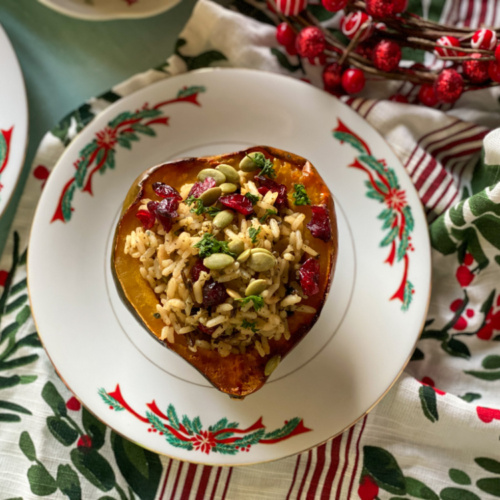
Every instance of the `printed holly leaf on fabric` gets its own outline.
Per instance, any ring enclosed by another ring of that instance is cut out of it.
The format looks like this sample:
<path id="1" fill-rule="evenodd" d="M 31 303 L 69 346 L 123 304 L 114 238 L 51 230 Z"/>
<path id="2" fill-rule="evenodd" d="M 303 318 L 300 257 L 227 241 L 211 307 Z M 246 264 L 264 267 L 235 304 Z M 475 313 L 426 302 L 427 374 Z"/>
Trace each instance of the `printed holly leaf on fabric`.
<path id="1" fill-rule="evenodd" d="M 469 485 L 471 484 L 471 480 L 468 474 L 463 471 L 457 469 L 451 468 L 448 473 L 451 480 L 456 483 L 462 485 Z"/>
<path id="2" fill-rule="evenodd" d="M 466 344 L 459 340 L 454 337 L 452 337 L 442 342 L 441 346 L 443 350 L 452 356 L 467 359 L 471 357 L 470 351 Z"/>
<path id="3" fill-rule="evenodd" d="M 187 67 L 188 72 L 189 71 L 210 66 L 214 63 L 227 60 L 227 58 L 224 54 L 219 51 L 215 50 L 209 50 L 195 56 L 189 56 L 181 54 L 180 50 L 183 46 L 187 44 L 186 40 L 180 37 L 175 44 L 174 53 L 184 61 Z"/>
<path id="4" fill-rule="evenodd" d="M 80 482 L 79 478 L 77 474 L 72 467 L 68 464 L 60 464 L 58 467 L 56 480 L 57 486 L 61 492 L 67 496 L 71 500 L 81 500 L 82 494 Z"/>
<path id="5" fill-rule="evenodd" d="M 67 412 L 66 405 L 64 400 L 53 383 L 49 380 L 45 385 L 42 391 L 42 397 L 47 404 L 49 405 L 56 416 L 66 416 Z"/>
<path id="6" fill-rule="evenodd" d="M 481 478 L 476 483 L 477 487 L 483 491 L 495 497 L 500 497 L 500 478 Z"/>
<path id="7" fill-rule="evenodd" d="M 439 496 L 430 488 L 422 482 L 416 479 L 409 477 L 405 477 L 406 489 L 406 493 L 411 496 L 419 499 L 428 500 L 439 500 Z"/>
<path id="8" fill-rule="evenodd" d="M 475 166 L 471 182 L 471 186 L 473 193 L 477 193 L 485 189 L 486 187 L 494 185 L 500 181 L 500 165 L 489 165 L 484 162 L 484 150 Z"/>
<path id="9" fill-rule="evenodd" d="M 277 60 L 281 67 L 292 73 L 303 69 L 301 64 L 292 64 L 287 57 L 283 52 L 276 48 L 271 48 L 270 50 L 272 55 L 276 57 Z"/>
<path id="10" fill-rule="evenodd" d="M 113 432 L 111 434 L 111 443 L 117 465 L 122 475 L 136 495 L 142 500 L 154 500 L 158 489 L 163 469 L 160 458 L 156 454 L 134 444 Z"/>
<path id="11" fill-rule="evenodd" d="M 370 476 L 375 480 L 379 487 L 393 494 L 402 495 L 406 495 L 406 483 L 405 478 L 394 456 L 387 451 L 379 447 L 371 446 L 363 446 L 363 467 Z"/>
<path id="12" fill-rule="evenodd" d="M 476 494 L 468 490 L 462 488 L 452 487 L 448 487 L 441 490 L 440 495 L 441 500 L 482 500 Z"/>
<path id="13" fill-rule="evenodd" d="M 435 390 L 431 387 L 427 385 L 422 385 L 419 389 L 419 395 L 421 406 L 425 416 L 432 422 L 436 422 L 439 418 L 437 407 L 437 400 Z"/>
<path id="14" fill-rule="evenodd" d="M 499 255 L 491 255 L 491 250 L 487 253 L 485 241 L 500 251 L 500 203 L 495 201 L 499 197 L 495 189 L 486 188 L 482 191 L 459 203 L 439 217 L 430 227 L 431 243 L 434 248 L 445 255 L 456 252 L 464 244 L 467 252 L 471 254 L 481 270 L 490 264 L 490 256 L 495 258 Z"/>
<path id="15" fill-rule="evenodd" d="M 92 447 L 98 451 L 103 445 L 105 440 L 105 436 L 107 428 L 105 424 L 100 421 L 84 408 L 82 408 L 82 424 L 85 430 L 87 435 L 90 436 L 92 443 Z"/>
<path id="16" fill-rule="evenodd" d="M 27 458 L 31 461 L 37 461 L 36 450 L 34 444 L 28 432 L 27 431 L 23 431 L 20 436 L 19 442 L 19 446 L 21 450 Z"/>
<path id="17" fill-rule="evenodd" d="M 47 426 L 52 435 L 62 444 L 65 446 L 70 446 L 77 440 L 78 436 L 78 432 L 73 428 L 64 420 L 58 416 L 49 416 L 46 420 Z"/>
<path id="18" fill-rule="evenodd" d="M 474 459 L 477 465 L 478 465 L 485 470 L 492 473 L 500 475 L 500 462 L 494 459 L 489 458 L 485 457 L 479 457 Z"/>
<path id="19" fill-rule="evenodd" d="M 74 448 L 70 454 L 71 460 L 76 469 L 92 484 L 101 490 L 106 492 L 112 489 L 115 485 L 115 476 L 113 470 L 107 460 L 99 453 L 95 449 L 81 448 Z"/>
<path id="20" fill-rule="evenodd" d="M 56 481 L 51 475 L 43 464 L 38 463 L 29 467 L 27 475 L 31 490 L 35 495 L 44 496 L 50 495 L 56 492 L 58 488 Z"/>

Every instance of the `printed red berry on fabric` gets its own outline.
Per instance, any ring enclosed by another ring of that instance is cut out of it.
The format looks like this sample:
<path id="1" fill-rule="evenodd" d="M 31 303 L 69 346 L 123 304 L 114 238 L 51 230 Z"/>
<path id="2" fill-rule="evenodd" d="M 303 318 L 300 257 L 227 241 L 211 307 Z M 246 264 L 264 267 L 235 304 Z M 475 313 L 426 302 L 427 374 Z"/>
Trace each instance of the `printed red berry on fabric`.
<path id="1" fill-rule="evenodd" d="M 362 479 L 360 485 L 358 489 L 358 495 L 361 500 L 374 500 L 377 498 L 379 491 L 379 487 L 369 475 L 365 475 Z"/>

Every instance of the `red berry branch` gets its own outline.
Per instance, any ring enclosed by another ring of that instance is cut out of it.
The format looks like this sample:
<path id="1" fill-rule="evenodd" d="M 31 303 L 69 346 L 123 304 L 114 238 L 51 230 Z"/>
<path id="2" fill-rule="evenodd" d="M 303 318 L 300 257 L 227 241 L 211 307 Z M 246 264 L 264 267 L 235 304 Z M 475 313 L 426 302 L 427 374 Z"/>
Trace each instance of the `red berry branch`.
<path id="1" fill-rule="evenodd" d="M 325 90 L 337 94 L 355 94 L 363 89 L 368 78 L 407 81 L 419 85 L 418 96 L 420 103 L 431 107 L 439 103 L 453 103 L 465 92 L 498 85 L 500 81 L 500 29 L 491 28 L 471 29 L 462 27 L 443 25 L 420 17 L 406 11 L 408 0 L 321 0 L 323 8 L 330 12 L 342 12 L 340 27 L 343 37 L 339 37 L 323 27 L 307 9 L 307 0 L 267 0 L 267 6 L 277 17 L 279 22 L 276 32 L 277 42 L 284 46 L 288 54 L 297 55 L 323 67 L 323 82 Z M 432 65 L 402 63 L 402 51 L 404 47 L 423 51 L 434 56 Z"/>

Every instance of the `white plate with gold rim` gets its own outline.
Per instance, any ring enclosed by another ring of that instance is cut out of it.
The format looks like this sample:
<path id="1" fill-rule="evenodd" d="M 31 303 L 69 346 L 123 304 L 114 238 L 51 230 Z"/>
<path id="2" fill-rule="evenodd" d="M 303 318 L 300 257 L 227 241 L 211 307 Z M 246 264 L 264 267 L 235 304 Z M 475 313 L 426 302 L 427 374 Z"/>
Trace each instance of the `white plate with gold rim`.
<path id="1" fill-rule="evenodd" d="M 91 21 L 99 21 L 123 19 L 145 18 L 157 15 L 170 9 L 179 3 L 181 0 L 39 0 L 40 3 L 60 13 L 68 16 Z"/>
<path id="2" fill-rule="evenodd" d="M 13 194 L 23 167 L 27 143 L 28 127 L 28 107 L 24 81 L 20 66 L 11 43 L 4 30 L 0 25 L 0 64 L 2 76 L 0 80 L 0 217 L 6 208 Z"/>
<path id="3" fill-rule="evenodd" d="M 278 459 L 309 449 L 335 436 L 356 422 L 380 400 L 397 378 L 410 358 L 426 315 L 430 293 L 430 250 L 427 226 L 418 196 L 400 162 L 379 134 L 358 115 L 329 94 L 292 78 L 251 70 L 223 69 L 197 71 L 163 80 L 118 101 L 94 119 L 70 145 L 51 174 L 36 211 L 29 247 L 28 280 L 33 313 L 43 343 L 61 378 L 91 412 L 122 435 L 147 448 L 178 459 L 207 464 L 241 465 Z M 262 389 L 241 401 L 235 401 L 211 387 L 199 373 L 176 354 L 164 348 L 141 327 L 117 295 L 110 269 L 111 244 L 120 206 L 131 183 L 145 168 L 171 159 L 235 151 L 257 144 L 266 144 L 304 156 L 314 164 L 330 188 L 336 203 L 339 228 L 339 249 L 337 269 L 321 317 L 303 341 L 287 356 Z"/>

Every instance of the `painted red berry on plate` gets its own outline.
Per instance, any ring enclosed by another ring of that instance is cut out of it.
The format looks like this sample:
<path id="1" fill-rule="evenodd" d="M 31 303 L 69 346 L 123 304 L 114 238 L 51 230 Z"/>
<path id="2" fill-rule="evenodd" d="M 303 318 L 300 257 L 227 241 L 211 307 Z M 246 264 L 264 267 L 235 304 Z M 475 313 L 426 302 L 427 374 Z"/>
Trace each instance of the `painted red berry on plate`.
<path id="1" fill-rule="evenodd" d="M 438 44 L 442 46 L 434 48 L 434 53 L 439 56 L 446 57 L 455 57 L 460 55 L 460 52 L 455 48 L 460 47 L 460 41 L 456 37 L 450 36 L 442 36 L 436 40 L 437 45 Z"/>
<path id="2" fill-rule="evenodd" d="M 455 103 L 461 95 L 464 89 L 464 82 L 462 77 L 455 69 L 444 69 L 438 76 L 434 84 L 434 90 L 439 101 L 446 103 Z"/>
<path id="3" fill-rule="evenodd" d="M 475 49 L 492 50 L 494 49 L 497 43 L 497 35 L 492 29 L 483 28 L 476 31 L 472 37 L 471 42 L 471 47 Z"/>
<path id="4" fill-rule="evenodd" d="M 356 11 L 348 14 L 342 18 L 340 26 L 342 32 L 346 37 L 350 39 L 354 38 L 360 29 L 364 30 L 358 39 L 360 41 L 366 40 L 371 34 L 373 30 L 373 27 L 371 23 L 371 17 L 364 12 L 360 11 Z"/>
<path id="5" fill-rule="evenodd" d="M 483 83 L 489 79 L 488 70 L 489 62 L 482 58 L 481 54 L 475 53 L 470 56 L 474 59 L 471 59 L 463 62 L 463 73 L 472 83 L 479 84 Z"/>
<path id="6" fill-rule="evenodd" d="M 326 44 L 324 35 L 321 29 L 316 26 L 309 26 L 302 29 L 297 36 L 296 41 L 296 48 L 298 53 L 301 57 L 314 58 L 323 52 Z"/>
<path id="7" fill-rule="evenodd" d="M 381 40 L 374 48 L 372 56 L 372 60 L 376 68 L 380 69 L 381 71 L 390 72 L 397 68 L 400 62 L 402 54 L 398 43 L 392 40 Z"/>
<path id="8" fill-rule="evenodd" d="M 341 82 L 343 87 L 346 92 L 350 94 L 354 94 L 360 92 L 364 88 L 365 84 L 365 77 L 364 73 L 361 69 L 357 68 L 352 68 L 345 71 L 342 76 Z"/>
<path id="9" fill-rule="evenodd" d="M 344 9 L 346 6 L 348 2 L 348 0 L 322 0 L 322 4 L 325 9 L 330 12 L 337 12 Z"/>
<path id="10" fill-rule="evenodd" d="M 286 22 L 282 22 L 277 26 L 276 31 L 276 38 L 279 44 L 286 46 L 290 45 L 295 44 L 296 35 L 292 27 Z"/>

